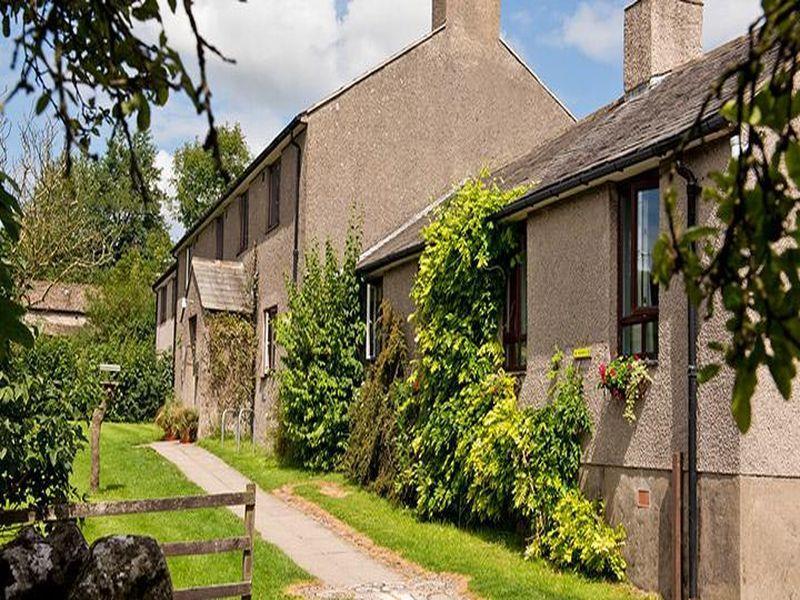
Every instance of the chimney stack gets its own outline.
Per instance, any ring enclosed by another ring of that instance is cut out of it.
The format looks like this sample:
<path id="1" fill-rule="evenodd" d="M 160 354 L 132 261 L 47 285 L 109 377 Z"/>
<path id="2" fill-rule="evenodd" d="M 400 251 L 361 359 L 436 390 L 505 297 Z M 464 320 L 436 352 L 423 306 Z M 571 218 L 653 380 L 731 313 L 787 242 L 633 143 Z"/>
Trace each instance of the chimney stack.
<path id="1" fill-rule="evenodd" d="M 627 95 L 651 84 L 659 77 L 667 74 L 674 69 L 702 55 L 703 0 L 637 0 L 625 9 L 624 38 L 624 88 Z"/>
<path id="2" fill-rule="evenodd" d="M 460 30 L 475 38 L 480 38 L 490 42 L 499 39 L 500 33 L 500 20 L 501 0 L 432 0 L 432 30 L 446 24 L 449 29 Z"/>

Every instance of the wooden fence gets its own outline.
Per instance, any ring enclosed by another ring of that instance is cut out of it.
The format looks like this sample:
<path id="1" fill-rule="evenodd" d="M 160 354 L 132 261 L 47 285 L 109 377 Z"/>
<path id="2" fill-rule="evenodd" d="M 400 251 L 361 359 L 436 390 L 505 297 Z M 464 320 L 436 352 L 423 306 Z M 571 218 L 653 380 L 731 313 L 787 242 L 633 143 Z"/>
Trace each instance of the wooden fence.
<path id="1" fill-rule="evenodd" d="M 253 556 L 255 505 L 255 484 L 247 484 L 246 492 L 198 496 L 175 497 L 171 498 L 61 505 L 47 509 L 43 516 L 27 510 L 0 511 L 0 526 L 6 526 L 79 519 L 96 517 L 179 511 L 196 509 L 244 506 L 244 536 L 219 539 L 160 543 L 164 555 L 168 557 L 217 554 L 238 551 L 242 551 L 242 581 L 233 583 L 174 590 L 174 600 L 201 600 L 234 597 L 250 600 L 252 593 Z"/>

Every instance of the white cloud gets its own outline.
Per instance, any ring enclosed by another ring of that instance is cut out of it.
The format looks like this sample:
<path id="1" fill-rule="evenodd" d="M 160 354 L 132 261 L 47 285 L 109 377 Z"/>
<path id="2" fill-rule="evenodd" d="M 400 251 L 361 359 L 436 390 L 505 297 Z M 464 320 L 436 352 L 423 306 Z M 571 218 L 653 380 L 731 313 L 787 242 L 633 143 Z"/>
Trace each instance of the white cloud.
<path id="1" fill-rule="evenodd" d="M 174 194 L 174 187 L 171 180 L 173 175 L 173 156 L 169 153 L 163 150 L 158 150 L 155 160 L 155 166 L 160 170 L 159 185 L 160 190 L 165 193 L 169 198 Z M 166 223 L 169 230 L 171 239 L 176 242 L 184 234 L 184 228 L 176 219 L 167 203 L 161 205 L 161 213 Z"/>
<path id="2" fill-rule="evenodd" d="M 574 13 L 565 17 L 560 35 L 563 45 L 574 47 L 593 60 L 605 63 L 614 64 L 621 60 L 623 39 L 623 6 L 618 1 L 614 2 L 607 0 L 596 0 L 589 2 L 581 2 Z"/>
<path id="3" fill-rule="evenodd" d="M 574 47 L 592 60 L 609 64 L 616 64 L 622 60 L 624 8 L 627 3 L 620 0 L 588 0 L 580 3 L 575 11 L 565 17 L 557 39 L 562 46 Z M 760 11 L 760 0 L 706 0 L 704 15 L 704 26 L 703 45 L 708 50 L 747 32 L 748 25 L 756 19 Z"/>
<path id="4" fill-rule="evenodd" d="M 241 121 L 253 151 L 261 149 L 282 126 L 285 120 L 425 33 L 430 25 L 430 0 L 349 0 L 343 9 L 342 0 L 261 0 L 244 3 L 200 0 L 195 9 L 199 28 L 223 53 L 235 59 L 237 64 L 231 66 L 213 58 L 210 64 L 210 76 L 218 121 Z M 193 62 L 194 43 L 183 14 L 179 9 L 178 16 L 165 22 L 170 40 L 180 51 L 189 63 Z M 182 120 L 196 135 L 203 132 L 203 122 L 191 117 Z M 181 122 L 171 120 L 165 126 L 179 135 L 185 132 Z M 177 136 L 167 132 L 163 140 Z"/>
<path id="5" fill-rule="evenodd" d="M 747 32 L 749 25 L 756 20 L 761 12 L 760 0 L 707 0 L 705 5 L 704 26 L 704 46 L 707 50 L 712 49 L 727 41 Z"/>

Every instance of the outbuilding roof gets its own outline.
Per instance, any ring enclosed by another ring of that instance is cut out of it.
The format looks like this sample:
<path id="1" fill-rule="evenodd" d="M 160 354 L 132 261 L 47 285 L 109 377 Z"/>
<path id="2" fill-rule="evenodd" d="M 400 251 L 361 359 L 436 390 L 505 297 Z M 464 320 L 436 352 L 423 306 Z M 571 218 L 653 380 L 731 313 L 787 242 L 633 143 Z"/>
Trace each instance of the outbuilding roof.
<path id="1" fill-rule="evenodd" d="M 192 260 L 192 270 L 198 291 L 202 308 L 210 310 L 249 314 L 252 310 L 252 302 L 247 287 L 248 278 L 244 266 L 237 262 L 209 260 L 195 257 Z"/>
<path id="2" fill-rule="evenodd" d="M 725 126 L 725 122 L 719 115 L 719 109 L 732 90 L 727 89 L 707 106 L 698 131 L 694 126 L 712 87 L 728 67 L 747 58 L 748 38 L 744 35 L 675 70 L 652 88 L 634 97 L 621 98 L 583 119 L 558 136 L 514 160 L 492 175 L 504 189 L 527 184 L 535 186 L 533 190 L 501 211 L 498 217 L 506 217 L 560 194 L 614 172 L 633 166 L 647 158 L 662 155 L 674 149 L 690 134 L 698 137 Z M 374 271 L 418 253 L 423 247 L 421 233 L 432 217 L 429 210 L 390 235 L 390 241 L 376 244 L 377 250 L 363 256 L 358 268 L 363 271 Z"/>
<path id="3" fill-rule="evenodd" d="M 52 312 L 76 314 L 85 314 L 88 306 L 88 298 L 90 291 L 94 289 L 91 285 L 46 281 L 33 281 L 28 291 L 23 295 L 28 306 L 28 310 L 34 312 Z"/>

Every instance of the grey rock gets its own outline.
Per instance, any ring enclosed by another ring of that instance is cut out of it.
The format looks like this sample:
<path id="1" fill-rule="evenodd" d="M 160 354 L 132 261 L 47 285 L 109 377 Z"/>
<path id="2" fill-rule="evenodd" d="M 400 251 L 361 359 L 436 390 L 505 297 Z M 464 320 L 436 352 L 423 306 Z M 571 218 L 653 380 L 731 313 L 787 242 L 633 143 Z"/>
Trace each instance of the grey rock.
<path id="1" fill-rule="evenodd" d="M 166 561 L 157 542 L 152 538 L 137 536 L 109 536 L 98 540 L 92 545 L 90 558 L 69 596 L 69 600 L 166 600 L 172 598 L 172 585 Z"/>
<path id="2" fill-rule="evenodd" d="M 34 527 L 25 527 L 15 538 L 0 550 L 0 587 L 6 600 L 24 600 L 38 598 L 50 598 L 56 600 L 67 597 L 67 591 L 80 573 L 89 554 L 88 546 L 80 531 L 74 523 L 63 522 L 54 525 L 49 535 L 45 538 Z"/>

